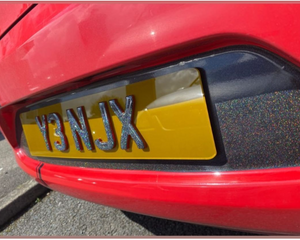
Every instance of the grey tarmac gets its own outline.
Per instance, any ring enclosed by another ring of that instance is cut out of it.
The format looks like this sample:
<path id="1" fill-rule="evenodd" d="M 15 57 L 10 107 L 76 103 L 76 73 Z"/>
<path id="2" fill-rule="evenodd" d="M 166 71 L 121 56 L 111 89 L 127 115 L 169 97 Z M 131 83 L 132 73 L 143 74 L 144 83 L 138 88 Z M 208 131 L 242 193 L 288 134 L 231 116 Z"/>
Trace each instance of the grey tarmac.
<path id="1" fill-rule="evenodd" d="M 77 199 L 57 192 L 51 191 L 42 199 L 38 199 L 36 204 L 25 213 L 9 225 L 0 233 L 0 237 L 5 236 L 70 236 L 74 237 L 95 236 L 179 236 L 192 236 L 215 235 L 227 236 L 238 235 L 252 235 L 249 233 L 240 232 L 179 222 L 156 218 L 127 212 Z"/>
<path id="2" fill-rule="evenodd" d="M 11 148 L 8 143 L 4 138 L 4 137 L 0 131 L 0 181 L 1 185 L 0 192 L 0 226 L 2 225 L 18 213 L 23 209 L 27 207 L 35 198 L 44 193 L 47 189 L 32 179 L 24 172 L 20 168 L 16 162 L 15 157 Z"/>

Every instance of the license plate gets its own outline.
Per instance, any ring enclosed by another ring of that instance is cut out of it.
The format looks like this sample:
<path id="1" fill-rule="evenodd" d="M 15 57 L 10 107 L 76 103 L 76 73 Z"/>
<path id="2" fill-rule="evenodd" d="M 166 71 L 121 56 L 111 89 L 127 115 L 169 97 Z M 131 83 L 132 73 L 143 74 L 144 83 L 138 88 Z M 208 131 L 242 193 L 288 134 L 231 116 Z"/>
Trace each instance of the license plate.
<path id="1" fill-rule="evenodd" d="M 103 91 L 100 87 L 98 92 L 83 96 L 74 94 L 74 98 L 62 102 L 28 111 L 20 114 L 21 121 L 31 156 L 61 158 L 88 159 L 111 159 L 128 160 L 149 159 L 165 160 L 169 159 L 192 160 L 208 160 L 214 158 L 216 154 L 216 149 L 201 80 L 200 72 L 196 69 L 192 68 L 166 75 L 133 83 Z"/>

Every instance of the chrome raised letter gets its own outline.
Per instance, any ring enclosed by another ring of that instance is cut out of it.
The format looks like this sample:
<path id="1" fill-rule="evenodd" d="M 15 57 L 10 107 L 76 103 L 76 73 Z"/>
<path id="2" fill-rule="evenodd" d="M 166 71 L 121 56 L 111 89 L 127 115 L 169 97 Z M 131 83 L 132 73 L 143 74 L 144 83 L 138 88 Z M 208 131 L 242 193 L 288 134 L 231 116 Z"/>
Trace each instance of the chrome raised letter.
<path id="1" fill-rule="evenodd" d="M 132 120 L 133 114 L 134 104 L 134 100 L 133 96 L 128 96 L 127 95 L 126 100 L 125 113 L 118 104 L 115 99 L 109 101 L 111 107 L 114 112 L 123 125 L 122 127 L 121 138 L 121 149 L 128 149 L 129 147 L 129 137 L 130 135 L 137 145 L 139 149 L 143 149 L 147 146 L 143 138 L 136 127 L 134 125 Z"/>
<path id="2" fill-rule="evenodd" d="M 49 138 L 48 125 L 47 121 L 47 117 L 46 115 L 42 115 L 42 122 L 39 117 L 38 115 L 35 119 L 40 130 L 43 136 L 46 146 L 47 150 L 52 151 L 52 149 Z"/>
<path id="3" fill-rule="evenodd" d="M 80 136 L 88 150 L 93 150 L 94 148 L 90 139 L 90 135 L 88 126 L 88 122 L 84 110 L 85 112 L 84 107 L 78 107 L 77 109 L 80 125 L 78 122 L 72 109 L 68 109 L 66 110 L 72 133 L 75 142 L 76 148 L 77 150 L 82 151 L 83 147 L 79 137 Z"/>
<path id="4" fill-rule="evenodd" d="M 115 138 L 114 131 L 112 127 L 111 119 L 107 108 L 106 102 L 100 102 L 99 105 L 100 110 L 106 133 L 107 137 L 107 142 L 104 142 L 100 139 L 96 139 L 95 142 L 96 145 L 99 149 L 104 150 L 110 150 L 114 148 L 115 146 Z"/>
<path id="5" fill-rule="evenodd" d="M 49 114 L 48 115 L 48 123 L 55 122 L 57 126 L 57 127 L 55 130 L 55 134 L 59 136 L 61 140 L 61 143 L 60 143 L 57 141 L 54 142 L 54 144 L 57 150 L 62 151 L 66 151 L 68 148 L 68 142 L 66 136 L 64 132 L 64 126 L 62 121 L 58 113 L 51 113 Z"/>

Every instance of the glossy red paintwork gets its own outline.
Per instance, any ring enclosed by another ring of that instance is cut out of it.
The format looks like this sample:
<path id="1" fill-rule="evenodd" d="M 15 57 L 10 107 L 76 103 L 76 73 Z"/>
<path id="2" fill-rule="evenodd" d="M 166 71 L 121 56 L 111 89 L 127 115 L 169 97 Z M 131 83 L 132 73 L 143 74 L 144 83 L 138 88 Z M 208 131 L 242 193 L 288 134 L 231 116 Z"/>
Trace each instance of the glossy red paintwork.
<path id="1" fill-rule="evenodd" d="M 16 134 L 16 114 L 19 109 L 33 102 L 61 92 L 65 92 L 96 80 L 157 65 L 209 50 L 232 45 L 244 44 L 259 46 L 274 52 L 300 67 L 300 30 L 299 4 L 173 4 L 113 4 L 39 4 L 0 41 L 0 103 L 3 107 L 0 111 L 0 125 L 4 134 L 14 149 L 19 165 L 31 176 L 36 177 L 35 169 L 39 162 L 29 158 L 19 149 Z M 110 170 L 55 166 L 50 164 L 45 164 L 42 169 L 43 179 L 51 188 L 79 198 L 130 211 L 179 220 L 215 226 L 287 233 L 300 233 L 299 223 L 300 219 L 300 169 L 296 168 L 227 172 L 198 172 L 192 173 Z M 99 73 L 101 77 L 95 78 L 88 77 Z"/>
<path id="2" fill-rule="evenodd" d="M 36 7 L 0 41 L 0 79 L 6 79 L 0 82 L 0 105 L 3 106 L 54 88 L 71 81 L 126 65 L 128 69 L 139 68 L 180 58 L 187 55 L 194 54 L 223 46 L 239 44 L 249 44 L 258 45 L 274 51 L 300 66 L 300 46 L 297 41 L 300 37 L 299 27 L 300 23 L 299 13 L 300 9 L 299 4 L 213 4 L 115 4 L 73 4 L 69 5 L 61 4 L 41 4 Z M 11 72 L 11 65 L 15 70 Z"/>
<path id="3" fill-rule="evenodd" d="M 22 15 L 32 4 L 30 3 L 0 3 L 0 36 L 6 31 L 8 27 Z"/>
<path id="4" fill-rule="evenodd" d="M 300 182 L 299 178 L 300 168 L 296 168 L 269 170 L 226 172 L 187 173 L 144 171 L 111 170 L 97 169 L 88 169 L 72 167 L 63 167 L 49 164 L 45 164 L 41 170 L 43 178 L 50 188 L 78 198 L 109 206 L 143 214 L 196 223 L 233 228 L 286 233 L 299 233 L 300 209 Z M 17 150 L 16 154 L 19 164 L 31 177 L 36 175 L 35 169 L 40 162 L 29 159 L 21 150 Z"/>

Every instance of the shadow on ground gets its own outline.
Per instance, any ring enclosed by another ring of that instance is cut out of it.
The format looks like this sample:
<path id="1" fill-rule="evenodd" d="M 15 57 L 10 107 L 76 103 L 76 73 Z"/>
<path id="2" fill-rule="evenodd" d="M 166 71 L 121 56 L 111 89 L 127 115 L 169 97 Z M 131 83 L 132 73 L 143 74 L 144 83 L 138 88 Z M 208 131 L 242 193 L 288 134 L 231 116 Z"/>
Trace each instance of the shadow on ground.
<path id="1" fill-rule="evenodd" d="M 155 235 L 162 236 L 200 236 L 207 235 L 216 236 L 220 235 L 225 236 L 257 235 L 256 234 L 236 231 L 230 230 L 204 226 L 199 225 L 180 222 L 163 219 L 148 216 L 122 211 L 129 219 L 137 223 L 142 226 Z"/>

